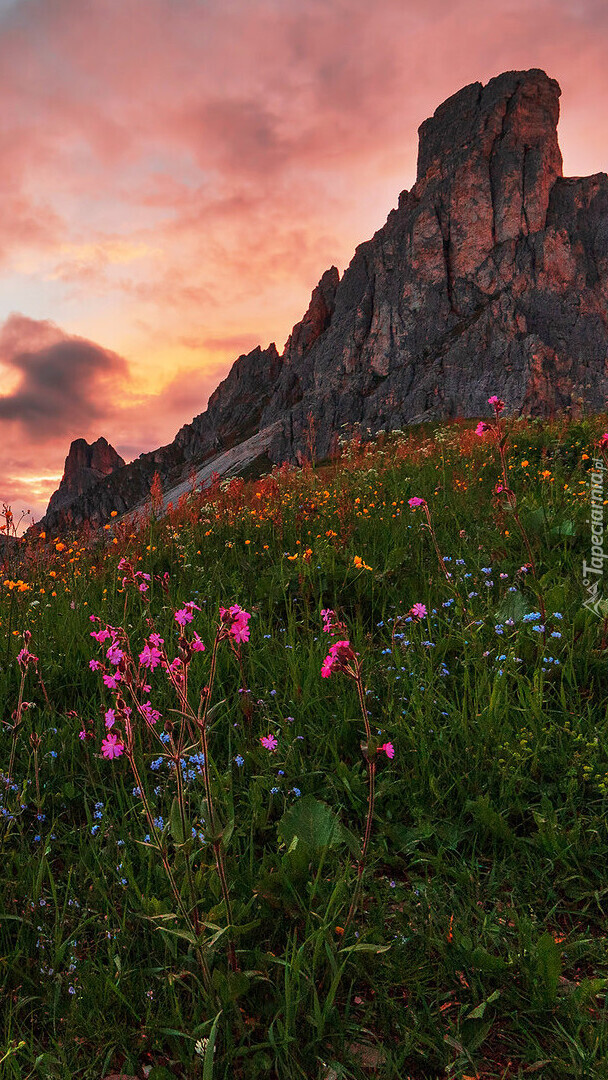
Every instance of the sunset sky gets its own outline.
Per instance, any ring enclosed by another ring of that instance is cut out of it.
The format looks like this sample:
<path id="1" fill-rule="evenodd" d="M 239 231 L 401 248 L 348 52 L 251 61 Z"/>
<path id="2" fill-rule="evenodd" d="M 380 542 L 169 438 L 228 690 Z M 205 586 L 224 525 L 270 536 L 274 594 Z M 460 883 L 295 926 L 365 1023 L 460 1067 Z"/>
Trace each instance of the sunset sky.
<path id="1" fill-rule="evenodd" d="M 60 477 L 71 439 L 106 437 L 127 460 L 172 439 L 179 427 L 204 409 L 208 396 L 240 353 L 275 340 L 279 352 L 323 271 L 333 263 L 343 272 L 358 245 L 383 224 L 400 191 L 415 183 L 418 126 L 446 98 L 471 81 L 487 81 L 504 70 L 541 67 L 562 87 L 559 138 L 566 176 L 608 171 L 608 6 L 604 0 L 493 3 L 489 0 L 169 0 L 0 0 L 0 500 L 41 515 Z"/>

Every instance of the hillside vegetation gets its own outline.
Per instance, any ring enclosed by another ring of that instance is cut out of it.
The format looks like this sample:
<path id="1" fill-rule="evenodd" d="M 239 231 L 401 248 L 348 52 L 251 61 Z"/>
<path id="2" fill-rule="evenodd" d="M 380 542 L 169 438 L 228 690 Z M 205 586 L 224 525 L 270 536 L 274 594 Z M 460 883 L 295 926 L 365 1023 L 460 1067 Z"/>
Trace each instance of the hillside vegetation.
<path id="1" fill-rule="evenodd" d="M 0 826 L 1 1076 L 95 1079 L 121 1071 L 128 1076 L 228 1078 L 543 1078 L 607 1076 L 608 898 L 608 625 L 603 608 L 584 608 L 583 562 L 591 558 L 590 476 L 607 420 L 507 422 L 497 406 L 484 434 L 468 422 L 344 440 L 339 459 L 226 482 L 187 495 L 159 521 L 151 510 L 136 526 L 120 522 L 73 536 L 43 535 L 0 550 L 0 698 L 2 702 Z"/>

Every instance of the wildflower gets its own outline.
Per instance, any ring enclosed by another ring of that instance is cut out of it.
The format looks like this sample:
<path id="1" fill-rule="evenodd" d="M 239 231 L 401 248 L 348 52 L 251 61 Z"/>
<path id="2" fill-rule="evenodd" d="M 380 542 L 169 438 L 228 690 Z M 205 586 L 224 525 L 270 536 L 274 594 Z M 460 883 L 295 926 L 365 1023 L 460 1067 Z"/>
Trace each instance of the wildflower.
<path id="1" fill-rule="evenodd" d="M 110 732 L 102 742 L 101 745 L 101 751 L 103 756 L 108 759 L 113 759 L 120 756 L 124 750 L 124 746 L 119 740 L 118 736 Z"/>
<path id="2" fill-rule="evenodd" d="M 323 662 L 321 672 L 322 677 L 326 678 L 330 676 L 334 667 L 340 671 L 346 671 L 346 665 L 351 661 L 356 659 L 348 639 L 334 643 L 330 648 L 328 654 Z"/>
<path id="3" fill-rule="evenodd" d="M 102 664 L 98 661 L 94 659 L 89 661 L 89 666 L 90 670 L 94 671 L 98 671 L 102 668 Z"/>
<path id="4" fill-rule="evenodd" d="M 220 617 L 223 625 L 227 630 L 228 635 L 238 644 L 249 641 L 250 631 L 248 625 L 251 615 L 237 605 L 233 605 L 228 609 L 220 607 Z"/>
<path id="5" fill-rule="evenodd" d="M 599 445 L 602 449 L 608 447 L 608 432 L 604 432 L 606 433 L 603 433 L 599 441 Z"/>
<path id="6" fill-rule="evenodd" d="M 278 746 L 278 742 L 274 735 L 270 734 L 269 735 L 260 737 L 260 741 L 263 746 L 271 752 L 275 752 Z"/>
<path id="7" fill-rule="evenodd" d="M 490 428 L 488 424 L 482 421 L 483 422 L 479 422 L 475 430 L 475 434 L 478 436 L 481 436 L 487 432 Z"/>
<path id="8" fill-rule="evenodd" d="M 408 504 L 411 509 L 415 509 L 424 505 L 425 505 L 425 499 L 418 497 L 413 497 L 408 500 Z"/>
<path id="9" fill-rule="evenodd" d="M 244 764 L 244 758 L 239 753 L 234 759 L 235 762 L 238 767 L 242 767 Z"/>
<path id="10" fill-rule="evenodd" d="M 495 395 L 493 395 L 488 399 L 488 403 L 494 408 L 496 415 L 503 411 L 505 403 Z"/>
<path id="11" fill-rule="evenodd" d="M 106 655 L 109 662 L 115 666 L 119 665 L 124 656 L 124 653 L 114 641 L 108 650 Z"/>
<path id="12" fill-rule="evenodd" d="M 164 639 L 157 633 L 151 633 L 149 636 L 149 642 L 158 649 L 161 645 L 164 644 Z"/>
<path id="13" fill-rule="evenodd" d="M 176 622 L 184 629 L 185 625 L 193 620 L 193 613 L 186 607 L 176 611 L 174 617 Z"/>
<path id="14" fill-rule="evenodd" d="M 424 618 L 427 614 L 427 610 L 424 604 L 421 603 L 417 603 L 412 606 L 409 613 L 412 617 L 416 619 L 420 619 Z"/>
<path id="15" fill-rule="evenodd" d="M 198 634 L 194 631 L 194 637 L 191 643 L 191 647 L 193 651 L 205 651 L 205 646 Z"/>
<path id="16" fill-rule="evenodd" d="M 146 644 L 139 656 L 140 665 L 151 670 L 154 670 L 162 660 L 162 652 L 157 647 Z"/>
<path id="17" fill-rule="evenodd" d="M 354 556 L 353 562 L 355 567 L 359 569 L 372 570 L 372 568 L 365 563 L 360 556 Z"/>
<path id="18" fill-rule="evenodd" d="M 99 644 L 103 644 L 104 641 L 111 637 L 110 631 L 106 628 L 98 631 L 91 631 L 90 636 L 94 638 Z M 91 620 L 96 617 L 91 616 Z"/>
<path id="19" fill-rule="evenodd" d="M 393 759 L 395 755 L 395 752 L 393 744 L 389 742 L 387 742 L 378 747 L 379 752 L 384 752 L 389 759 Z"/>
<path id="20" fill-rule="evenodd" d="M 103 681 L 106 687 L 110 689 L 117 689 L 118 685 L 122 678 L 121 673 L 117 671 L 111 674 L 104 674 Z"/>
<path id="21" fill-rule="evenodd" d="M 140 705 L 140 710 L 144 717 L 147 723 L 151 725 L 157 722 L 161 718 L 161 714 L 151 706 L 150 700 Z"/>
<path id="22" fill-rule="evenodd" d="M 105 725 L 108 729 L 112 727 L 116 720 L 115 709 L 110 708 L 105 711 Z"/>

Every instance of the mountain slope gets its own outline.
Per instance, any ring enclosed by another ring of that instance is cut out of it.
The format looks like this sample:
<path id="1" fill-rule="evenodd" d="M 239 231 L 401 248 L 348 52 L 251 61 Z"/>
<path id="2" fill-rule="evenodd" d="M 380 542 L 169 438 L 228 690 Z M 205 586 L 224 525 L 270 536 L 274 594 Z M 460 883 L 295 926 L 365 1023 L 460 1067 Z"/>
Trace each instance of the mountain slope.
<path id="1" fill-rule="evenodd" d="M 560 88 L 542 70 L 503 72 L 487 84 L 473 83 L 449 98 L 420 126 L 417 180 L 372 239 L 360 245 L 341 281 L 335 266 L 322 275 L 304 319 L 295 326 L 280 358 L 274 345 L 239 358 L 202 413 L 180 431 L 174 442 L 113 473 L 57 514 L 47 513 L 46 524 L 52 527 L 89 518 L 100 521 L 114 509 L 123 511 L 145 500 L 156 468 L 166 485 L 179 483 L 191 468 L 269 427 L 268 453 L 272 461 L 299 461 L 307 446 L 313 419 L 317 454 L 328 454 L 343 425 L 359 424 L 373 431 L 433 418 L 478 416 L 487 413 L 487 396 L 498 392 L 512 412 L 550 415 L 557 411 L 603 410 L 608 392 L 608 175 L 564 179 L 557 137 Z"/>

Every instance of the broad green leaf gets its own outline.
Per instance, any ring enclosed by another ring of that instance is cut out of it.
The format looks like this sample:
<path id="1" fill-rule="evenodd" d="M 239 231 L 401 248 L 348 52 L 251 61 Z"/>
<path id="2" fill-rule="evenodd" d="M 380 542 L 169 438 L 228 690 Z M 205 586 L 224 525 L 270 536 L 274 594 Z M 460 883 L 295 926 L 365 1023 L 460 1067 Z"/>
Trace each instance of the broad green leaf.
<path id="1" fill-rule="evenodd" d="M 530 613 L 532 609 L 520 591 L 513 593 L 507 593 L 496 612 L 495 618 L 497 623 L 503 623 L 508 619 L 512 619 L 516 623 L 522 621 L 524 615 Z"/>
<path id="2" fill-rule="evenodd" d="M 342 831 L 338 817 L 327 804 L 310 795 L 301 798 L 286 811 L 279 824 L 279 836 L 284 840 L 286 844 L 290 845 L 295 837 L 307 844 L 312 849 L 328 848 L 337 844 L 342 840 Z"/>

